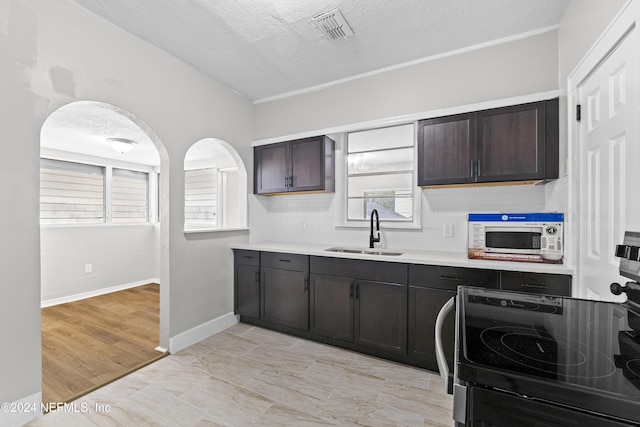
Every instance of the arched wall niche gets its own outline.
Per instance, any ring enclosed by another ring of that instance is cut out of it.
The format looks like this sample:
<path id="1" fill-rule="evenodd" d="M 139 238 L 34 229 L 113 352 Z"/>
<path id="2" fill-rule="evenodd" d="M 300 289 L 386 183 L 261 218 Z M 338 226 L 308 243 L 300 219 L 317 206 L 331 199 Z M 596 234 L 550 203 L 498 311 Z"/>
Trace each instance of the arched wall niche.
<path id="1" fill-rule="evenodd" d="M 184 228 L 186 233 L 193 232 L 236 230 L 247 228 L 247 174 L 245 166 L 236 150 L 226 141 L 215 138 L 205 138 L 194 143 L 186 153 L 184 162 L 185 180 Z"/>

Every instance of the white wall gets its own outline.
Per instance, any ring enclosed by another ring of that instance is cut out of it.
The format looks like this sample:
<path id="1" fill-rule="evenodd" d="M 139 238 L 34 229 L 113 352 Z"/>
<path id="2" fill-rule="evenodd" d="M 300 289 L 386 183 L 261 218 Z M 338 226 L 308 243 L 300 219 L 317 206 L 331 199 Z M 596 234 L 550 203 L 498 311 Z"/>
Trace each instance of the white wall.
<path id="1" fill-rule="evenodd" d="M 412 116 L 433 117 L 463 110 L 470 111 L 476 106 L 513 98 L 533 96 L 558 90 L 557 71 L 558 67 L 557 32 L 552 31 L 442 58 L 336 85 L 321 90 L 256 105 L 255 139 L 272 139 L 330 129 L 356 127 L 363 123 L 387 121 L 395 117 Z M 438 189 L 421 190 L 422 230 L 406 231 L 383 229 L 382 238 L 387 247 L 463 252 L 467 244 L 466 220 L 468 212 L 537 212 L 546 210 L 546 190 L 544 185 L 507 187 Z M 330 195 L 288 196 L 274 197 L 250 196 L 250 215 L 251 241 L 286 241 L 323 243 L 329 245 L 368 245 L 368 229 L 336 228 L 336 198 L 341 196 L 340 191 Z M 454 224 L 454 238 L 442 238 L 442 229 L 445 224 Z M 338 164 L 337 180 L 345 180 L 342 175 Z M 556 208 L 561 212 L 566 206 L 566 201 Z"/>
<path id="2" fill-rule="evenodd" d="M 159 237 L 159 225 L 144 224 L 140 225 L 60 226 L 41 226 L 41 273 L 42 279 L 41 299 L 46 305 L 55 301 L 50 300 L 62 299 L 62 302 L 77 295 L 100 292 L 106 288 L 110 288 L 159 281 L 160 276 L 158 255 Z M 85 274 L 85 264 L 92 264 L 92 273 Z"/>
<path id="3" fill-rule="evenodd" d="M 46 2 L 35 0 L 0 0 L 0 138 L 3 154 L 0 159 L 0 266 L 2 273 L 0 292 L 0 323 L 3 327 L 3 350 L 0 356 L 0 401 L 12 401 L 36 395 L 41 391 L 40 308 L 40 276 L 39 181 L 40 129 L 47 116 L 63 105 L 78 100 L 91 100 L 109 103 L 130 112 L 136 124 L 149 131 L 160 152 L 162 202 L 160 255 L 162 320 L 160 345 L 168 346 L 169 338 L 231 312 L 233 308 L 233 281 L 231 244 L 248 241 L 247 232 L 204 234 L 194 237 L 183 234 L 184 155 L 193 143 L 205 137 L 220 138 L 235 147 L 250 172 L 253 112 L 250 102 L 172 57 L 86 11 L 69 0 Z M 0 425 L 4 424 L 5 414 L 0 414 Z"/>
<path id="4" fill-rule="evenodd" d="M 342 83 L 312 92 L 255 105 L 255 140 L 261 140 L 317 131 L 342 126 L 421 113 L 433 115 L 444 109 L 554 90 L 558 89 L 557 71 L 558 67 L 557 32 L 551 31 L 540 34 L 455 55 L 438 58 L 410 66 Z"/>
<path id="5" fill-rule="evenodd" d="M 419 194 L 422 205 L 422 230 L 390 230 L 381 225 L 382 246 L 389 248 L 396 248 L 458 252 L 463 252 L 467 246 L 467 213 L 472 212 L 537 212 L 545 209 L 545 187 L 540 185 L 530 186 L 496 187 L 422 190 Z M 250 196 L 251 224 L 251 242 L 278 241 L 315 243 L 324 244 L 328 247 L 340 245 L 367 247 L 369 243 L 369 224 L 359 229 L 335 227 L 337 206 L 336 199 L 340 195 L 332 194 L 285 196 L 272 197 L 264 196 Z M 454 238 L 443 238 L 442 229 L 445 224 L 454 224 Z"/>

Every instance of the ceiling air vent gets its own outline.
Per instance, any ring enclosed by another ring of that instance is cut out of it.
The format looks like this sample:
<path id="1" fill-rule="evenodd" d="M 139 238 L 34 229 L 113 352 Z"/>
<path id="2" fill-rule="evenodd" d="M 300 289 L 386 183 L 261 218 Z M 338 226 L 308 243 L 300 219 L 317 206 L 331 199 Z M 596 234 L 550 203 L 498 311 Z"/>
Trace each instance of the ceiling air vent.
<path id="1" fill-rule="evenodd" d="M 349 25 L 342 14 L 338 9 L 334 9 L 334 10 L 318 15 L 312 18 L 312 21 L 317 28 L 330 39 L 335 40 L 341 38 L 345 38 L 345 39 L 354 34 Z"/>

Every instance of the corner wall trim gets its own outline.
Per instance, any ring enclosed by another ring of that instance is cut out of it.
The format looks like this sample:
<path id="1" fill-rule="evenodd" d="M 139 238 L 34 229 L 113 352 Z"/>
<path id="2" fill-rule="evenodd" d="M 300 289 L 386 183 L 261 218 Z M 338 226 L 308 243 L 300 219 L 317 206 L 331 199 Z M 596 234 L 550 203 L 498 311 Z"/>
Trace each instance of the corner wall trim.
<path id="1" fill-rule="evenodd" d="M 172 355 L 181 350 L 199 342 L 228 328 L 238 323 L 238 319 L 236 315 L 231 312 L 211 320 L 170 338 L 169 343 L 169 351 Z"/>
<path id="2" fill-rule="evenodd" d="M 33 420 L 42 415 L 42 393 L 38 392 L 13 402 L 7 403 L 2 405 L 8 405 L 8 410 L 4 410 L 0 411 L 0 427 L 12 427 L 21 426 Z"/>

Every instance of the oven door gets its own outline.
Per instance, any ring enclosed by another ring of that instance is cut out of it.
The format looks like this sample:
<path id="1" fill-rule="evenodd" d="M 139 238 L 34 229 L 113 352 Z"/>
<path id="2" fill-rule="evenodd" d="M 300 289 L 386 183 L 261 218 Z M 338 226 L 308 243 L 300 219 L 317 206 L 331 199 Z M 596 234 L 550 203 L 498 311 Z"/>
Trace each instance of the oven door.
<path id="1" fill-rule="evenodd" d="M 535 254 L 541 254 L 541 240 L 543 232 L 542 227 L 485 227 L 485 252 L 510 253 Z"/>

